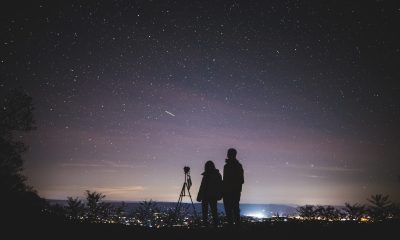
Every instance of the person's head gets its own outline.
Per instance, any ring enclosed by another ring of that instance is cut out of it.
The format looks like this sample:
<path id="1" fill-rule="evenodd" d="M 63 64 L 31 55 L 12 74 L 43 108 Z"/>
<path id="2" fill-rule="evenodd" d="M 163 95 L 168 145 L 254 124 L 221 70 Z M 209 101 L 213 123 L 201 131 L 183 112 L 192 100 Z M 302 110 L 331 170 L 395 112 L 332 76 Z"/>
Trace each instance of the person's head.
<path id="1" fill-rule="evenodd" d="M 214 165 L 213 161 L 210 160 L 206 162 L 205 167 L 205 172 L 209 172 L 214 170 L 216 169 L 215 167 L 215 163 Z"/>
<path id="2" fill-rule="evenodd" d="M 233 148 L 229 148 L 231 149 L 228 149 L 227 155 L 228 159 L 236 159 L 237 151 L 237 150 Z"/>

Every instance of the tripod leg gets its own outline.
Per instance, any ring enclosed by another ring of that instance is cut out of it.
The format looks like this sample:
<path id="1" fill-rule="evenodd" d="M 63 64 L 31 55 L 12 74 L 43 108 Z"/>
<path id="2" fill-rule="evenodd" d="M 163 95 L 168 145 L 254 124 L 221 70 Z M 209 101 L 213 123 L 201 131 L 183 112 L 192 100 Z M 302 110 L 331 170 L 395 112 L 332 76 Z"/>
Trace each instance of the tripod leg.
<path id="1" fill-rule="evenodd" d="M 182 199 L 185 194 L 185 183 L 184 183 L 181 190 L 177 205 L 176 206 L 175 213 L 177 216 L 179 212 L 182 204 Z"/>
<path id="2" fill-rule="evenodd" d="M 194 213 L 195 218 L 197 219 L 197 213 L 192 199 L 189 189 L 186 190 L 188 190 L 188 194 L 190 198 Z"/>

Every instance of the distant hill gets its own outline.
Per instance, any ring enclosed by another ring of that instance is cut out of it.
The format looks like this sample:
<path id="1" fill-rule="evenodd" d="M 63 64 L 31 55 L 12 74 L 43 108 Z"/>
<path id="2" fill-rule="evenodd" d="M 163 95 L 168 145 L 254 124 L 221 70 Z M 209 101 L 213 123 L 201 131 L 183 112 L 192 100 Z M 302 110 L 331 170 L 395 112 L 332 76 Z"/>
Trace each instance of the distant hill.
<path id="1" fill-rule="evenodd" d="M 269 218 L 278 213 L 281 216 L 291 216 L 298 215 L 296 210 L 296 206 L 291 205 L 279 204 L 247 204 L 243 203 L 245 204 L 240 204 L 241 214 L 245 216 L 249 216 L 263 218 Z M 156 202 L 157 206 L 161 211 L 165 211 L 169 209 L 175 209 L 177 202 Z M 126 212 L 131 212 L 135 209 L 139 207 L 140 202 L 125 202 L 126 206 Z M 58 204 L 64 207 L 67 203 L 67 200 L 53 200 L 49 199 L 49 204 Z M 196 202 L 194 205 L 197 212 L 199 215 L 201 212 L 201 204 Z M 224 207 L 222 203 L 218 203 L 218 212 L 224 212 Z M 189 213 L 192 211 L 190 203 L 183 203 L 183 207 L 188 208 Z M 119 201 L 107 201 L 117 206 L 122 203 Z"/>

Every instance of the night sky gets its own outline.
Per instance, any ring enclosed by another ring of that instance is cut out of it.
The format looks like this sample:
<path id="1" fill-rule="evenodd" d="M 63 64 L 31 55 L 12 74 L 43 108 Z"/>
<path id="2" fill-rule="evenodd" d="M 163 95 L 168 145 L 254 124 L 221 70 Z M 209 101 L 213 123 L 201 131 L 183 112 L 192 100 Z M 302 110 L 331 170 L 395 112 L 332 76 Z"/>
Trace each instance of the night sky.
<path id="1" fill-rule="evenodd" d="M 45 198 L 64 199 L 68 196 L 83 196 L 86 189 L 99 191 L 107 195 L 107 200 L 143 201 L 151 199 L 157 201 L 177 201 L 184 179 L 183 166 L 190 165 L 193 184 L 190 192 L 196 197 L 205 162 L 212 159 L 222 174 L 227 148 L 234 147 L 246 172 L 241 203 L 338 204 L 364 202 L 372 194 L 389 194 L 392 200 L 400 201 L 400 4 L 395 2 L 374 1 L 243 1 L 102 1 L 87 3 L 72 1 L 38 1 L 27 3 L 2 4 L 0 31 L 0 91 L 2 97 L 16 87 L 21 87 L 33 97 L 37 131 L 16 135 L 31 147 L 25 156 L 25 173 L 29 183 Z"/>

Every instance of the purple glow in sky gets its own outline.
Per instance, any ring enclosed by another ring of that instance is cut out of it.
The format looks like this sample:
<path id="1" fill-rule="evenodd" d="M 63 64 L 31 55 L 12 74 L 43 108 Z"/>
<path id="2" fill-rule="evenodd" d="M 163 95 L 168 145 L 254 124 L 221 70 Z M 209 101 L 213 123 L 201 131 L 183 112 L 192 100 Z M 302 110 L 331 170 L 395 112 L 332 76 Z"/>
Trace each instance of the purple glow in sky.
<path id="1" fill-rule="evenodd" d="M 83 196 L 85 189 L 101 191 L 110 200 L 140 201 L 152 199 L 156 201 L 177 201 L 184 179 L 183 166 L 190 165 L 193 184 L 191 192 L 197 194 L 205 161 L 213 160 L 222 173 L 227 149 L 234 146 L 238 151 L 238 157 L 245 170 L 242 203 L 337 204 L 363 202 L 373 193 L 389 194 L 393 200 L 400 200 L 399 190 L 400 158 L 399 141 L 400 107 L 399 88 L 400 38 L 395 29 L 399 29 L 400 15 L 398 6 L 383 2 L 356 3 L 271 1 L 223 1 L 216 3 L 212 1 L 143 1 L 99 2 L 91 4 L 75 2 L 55 3 L 43 1 L 22 9 L 17 6 L 7 6 L 1 22 L 0 89 L 2 94 L 20 85 L 33 96 L 38 130 L 22 137 L 31 148 L 26 156 L 25 171 L 29 181 L 44 198 L 64 199 L 68 196 Z"/>

